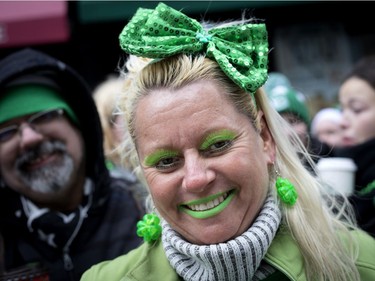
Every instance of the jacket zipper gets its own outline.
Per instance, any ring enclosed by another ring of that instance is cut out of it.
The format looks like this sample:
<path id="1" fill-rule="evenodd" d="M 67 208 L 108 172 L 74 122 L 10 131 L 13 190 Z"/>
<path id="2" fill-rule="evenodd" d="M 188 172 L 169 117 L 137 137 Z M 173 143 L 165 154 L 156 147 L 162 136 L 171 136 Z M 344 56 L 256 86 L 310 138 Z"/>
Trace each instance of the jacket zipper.
<path id="1" fill-rule="evenodd" d="M 70 238 L 65 245 L 63 249 L 63 258 L 64 268 L 69 274 L 71 278 L 71 280 L 75 280 L 73 278 L 72 270 L 74 269 L 74 265 L 69 253 L 70 246 L 77 235 L 83 223 L 83 221 L 87 215 L 87 213 L 92 203 L 92 193 L 90 193 L 87 205 L 85 207 L 79 206 L 79 220 Z M 84 189 L 91 189 L 92 191 L 92 185 L 91 181 L 86 180 Z"/>
<path id="2" fill-rule="evenodd" d="M 72 260 L 70 256 L 67 252 L 64 252 L 63 255 L 64 268 L 66 271 L 70 271 L 73 270 L 74 266 Z"/>

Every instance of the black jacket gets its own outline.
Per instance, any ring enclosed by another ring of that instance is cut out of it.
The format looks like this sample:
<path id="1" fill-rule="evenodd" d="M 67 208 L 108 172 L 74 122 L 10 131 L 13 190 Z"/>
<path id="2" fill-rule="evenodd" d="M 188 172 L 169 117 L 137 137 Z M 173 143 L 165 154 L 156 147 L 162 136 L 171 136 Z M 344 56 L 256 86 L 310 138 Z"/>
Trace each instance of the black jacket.
<path id="1" fill-rule="evenodd" d="M 354 207 L 359 226 L 370 234 L 375 238 L 375 138 L 362 144 L 355 146 L 345 148 L 335 149 L 333 153 L 335 157 L 345 157 L 353 159 L 357 167 L 355 179 L 355 193 L 349 198 Z"/>
<path id="2" fill-rule="evenodd" d="M 0 96 L 5 87 L 20 77 L 30 74 L 35 74 L 45 77 L 57 84 L 61 88 L 65 99 L 76 115 L 79 122 L 85 145 L 86 169 L 86 176 L 93 183 L 94 189 L 92 197 L 92 203 L 76 235 L 71 235 L 72 229 L 61 227 L 54 229 L 57 224 L 55 220 L 47 216 L 43 219 L 43 223 L 50 223 L 51 232 L 64 232 L 73 239 L 67 247 L 58 246 L 52 247 L 40 238 L 40 235 L 28 227 L 19 195 L 7 186 L 0 187 L 0 229 L 3 242 L 0 249 L 0 278 L 2 269 L 9 273 L 17 271 L 40 272 L 45 271 L 51 281 L 58 281 L 79 280 L 82 273 L 92 265 L 104 260 L 112 259 L 127 252 L 140 244 L 141 240 L 136 234 L 136 224 L 143 214 L 143 210 L 139 209 L 130 191 L 138 183 L 111 177 L 105 165 L 102 143 L 102 134 L 99 117 L 88 86 L 74 70 L 62 62 L 44 54 L 31 49 L 24 49 L 13 54 L 0 61 Z"/>

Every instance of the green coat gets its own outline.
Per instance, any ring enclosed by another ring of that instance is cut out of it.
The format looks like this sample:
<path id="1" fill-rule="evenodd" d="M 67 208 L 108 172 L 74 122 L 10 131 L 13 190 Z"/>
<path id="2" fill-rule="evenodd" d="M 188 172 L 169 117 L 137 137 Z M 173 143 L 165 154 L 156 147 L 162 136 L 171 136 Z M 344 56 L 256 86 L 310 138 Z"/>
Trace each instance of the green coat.
<path id="1" fill-rule="evenodd" d="M 153 244 L 146 243 L 127 254 L 110 261 L 105 261 L 94 266 L 83 274 L 81 281 L 145 281 L 150 280 L 157 281 L 161 280 L 166 281 L 175 281 L 182 280 L 170 265 L 165 255 L 161 240 Z M 303 259 L 293 239 L 288 235 L 277 234 L 270 247 L 264 260 L 279 270 L 267 279 L 280 281 L 285 280 L 291 280 L 300 281 L 307 280 L 304 270 L 303 263 Z M 375 239 L 363 232 L 357 232 L 353 235 L 358 236 L 359 246 L 359 257 L 356 263 L 361 276 L 362 281 L 375 281 Z"/>

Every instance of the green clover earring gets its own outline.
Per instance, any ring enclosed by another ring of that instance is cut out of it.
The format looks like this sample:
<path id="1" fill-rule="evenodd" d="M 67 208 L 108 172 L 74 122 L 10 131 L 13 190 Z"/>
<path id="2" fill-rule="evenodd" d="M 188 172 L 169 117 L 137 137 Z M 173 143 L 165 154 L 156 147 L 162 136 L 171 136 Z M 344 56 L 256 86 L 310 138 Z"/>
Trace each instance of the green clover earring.
<path id="1" fill-rule="evenodd" d="M 137 224 L 137 232 L 136 232 L 139 237 L 143 237 L 144 241 L 148 242 L 152 242 L 158 240 L 161 234 L 162 230 L 161 226 L 160 225 L 160 221 L 159 217 L 155 214 L 145 214 L 142 220 L 140 220 Z"/>
<path id="2" fill-rule="evenodd" d="M 276 182 L 276 186 L 277 192 L 281 200 L 281 201 L 290 206 L 292 206 L 296 203 L 298 196 L 297 192 L 294 186 L 288 179 L 284 178 L 283 179 L 277 170 L 275 170 L 276 172 L 277 177 Z"/>

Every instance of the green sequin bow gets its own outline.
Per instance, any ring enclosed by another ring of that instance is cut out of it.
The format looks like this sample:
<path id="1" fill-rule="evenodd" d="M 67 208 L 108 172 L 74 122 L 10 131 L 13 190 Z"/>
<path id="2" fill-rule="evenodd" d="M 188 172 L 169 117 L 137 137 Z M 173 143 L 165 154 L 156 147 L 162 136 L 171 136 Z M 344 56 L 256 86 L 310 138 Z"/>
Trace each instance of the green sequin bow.
<path id="1" fill-rule="evenodd" d="M 237 25 L 210 29 L 207 33 L 199 22 L 168 6 L 160 2 L 154 10 L 150 9 L 139 8 L 136 13 L 122 31 L 119 37 L 121 48 L 126 52 L 134 55 L 158 59 L 169 57 L 173 55 L 182 53 L 191 54 L 204 53 L 207 57 L 216 61 L 226 75 L 247 92 L 253 93 L 266 82 L 267 78 L 268 54 L 268 47 L 267 32 L 265 24 L 241 24 Z"/>

